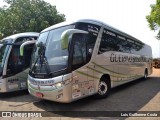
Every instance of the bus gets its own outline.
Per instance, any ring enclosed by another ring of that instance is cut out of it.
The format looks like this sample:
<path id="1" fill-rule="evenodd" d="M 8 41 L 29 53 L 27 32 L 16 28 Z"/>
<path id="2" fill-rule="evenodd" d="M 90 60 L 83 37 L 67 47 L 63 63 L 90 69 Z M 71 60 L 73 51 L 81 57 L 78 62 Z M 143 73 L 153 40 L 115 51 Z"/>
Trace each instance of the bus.
<path id="1" fill-rule="evenodd" d="M 32 50 L 33 50 L 34 43 L 29 45 L 26 45 L 24 48 L 24 54 L 22 58 L 20 55 L 20 50 L 19 50 L 22 43 L 29 41 L 35 41 L 38 37 L 39 33 L 31 32 L 27 32 L 25 33 L 21 33 L 12 35 L 5 38 L 0 41 L 0 93 L 11 92 L 13 91 L 24 90 L 28 88 L 27 85 L 27 80 L 30 63 Z"/>
<path id="2" fill-rule="evenodd" d="M 155 60 L 154 58 L 152 63 L 154 68 L 160 68 L 160 59 L 156 58 L 158 59 L 155 58 Z"/>
<path id="3" fill-rule="evenodd" d="M 81 19 L 73 22 L 63 22 L 49 27 L 41 31 L 40 35 L 35 45 L 33 52 L 30 69 L 28 77 L 28 89 L 30 94 L 41 99 L 49 100 L 57 102 L 67 103 L 92 95 L 94 95 L 100 98 L 104 98 L 108 96 L 112 88 L 125 83 L 144 77 L 145 80 L 152 72 L 152 51 L 150 46 L 145 44 L 139 40 L 129 35 L 102 22 L 97 20 L 87 19 Z"/>

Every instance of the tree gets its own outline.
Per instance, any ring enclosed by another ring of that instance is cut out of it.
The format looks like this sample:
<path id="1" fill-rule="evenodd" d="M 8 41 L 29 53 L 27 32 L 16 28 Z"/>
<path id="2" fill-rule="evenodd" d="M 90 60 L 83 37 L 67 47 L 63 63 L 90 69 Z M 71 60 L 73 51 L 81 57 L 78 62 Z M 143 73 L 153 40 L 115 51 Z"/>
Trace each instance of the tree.
<path id="1" fill-rule="evenodd" d="M 160 39 L 160 0 L 156 0 L 156 4 L 151 5 L 151 10 L 150 15 L 146 16 L 146 18 L 149 24 L 150 29 L 155 31 L 156 29 L 158 32 L 157 37 L 156 37 L 159 41 Z"/>
<path id="2" fill-rule="evenodd" d="M 8 5 L 9 6 L 4 6 L 0 8 L 0 32 L 1 36 L 5 37 L 16 33 L 27 32 L 39 32 L 45 28 L 47 27 L 63 21 L 65 21 L 65 16 L 64 14 L 60 14 L 56 9 L 56 6 L 52 6 L 52 5 L 42 0 L 4 0 Z"/>

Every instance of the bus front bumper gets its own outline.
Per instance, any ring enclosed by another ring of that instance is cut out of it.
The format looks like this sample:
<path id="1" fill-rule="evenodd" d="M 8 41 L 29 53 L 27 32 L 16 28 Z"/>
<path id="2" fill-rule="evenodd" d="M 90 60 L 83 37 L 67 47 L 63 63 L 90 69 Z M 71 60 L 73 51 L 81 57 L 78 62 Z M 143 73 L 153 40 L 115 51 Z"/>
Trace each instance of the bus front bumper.
<path id="1" fill-rule="evenodd" d="M 30 94 L 41 99 L 44 99 L 57 102 L 65 103 L 69 103 L 73 101 L 72 99 L 71 92 L 71 83 L 68 84 L 63 86 L 59 87 L 58 88 L 53 85 L 51 86 L 41 86 L 33 84 L 28 80 L 28 90 Z"/>

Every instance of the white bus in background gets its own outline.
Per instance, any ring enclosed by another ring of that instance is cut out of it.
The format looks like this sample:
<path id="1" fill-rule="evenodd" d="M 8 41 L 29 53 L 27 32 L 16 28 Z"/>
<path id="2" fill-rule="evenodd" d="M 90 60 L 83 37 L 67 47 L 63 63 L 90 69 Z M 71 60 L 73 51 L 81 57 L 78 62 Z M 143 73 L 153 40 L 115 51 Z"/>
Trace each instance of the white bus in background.
<path id="1" fill-rule="evenodd" d="M 44 99 L 59 102 L 67 103 L 95 94 L 99 97 L 103 98 L 107 96 L 112 88 L 119 85 L 144 77 L 145 80 L 152 72 L 152 54 L 151 47 L 143 43 L 137 39 L 100 21 L 85 19 L 87 20 L 78 20 L 75 22 L 64 22 L 47 28 L 41 32 L 37 42 L 36 43 L 32 59 L 31 68 L 29 72 L 28 81 L 28 88 L 31 95 Z"/>
<path id="2" fill-rule="evenodd" d="M 30 64 L 31 58 L 31 54 L 33 49 L 33 45 L 35 44 L 26 45 L 24 48 L 24 54 L 22 58 L 20 55 L 20 45 L 25 42 L 28 41 L 35 41 L 38 37 L 39 33 L 31 32 L 27 32 L 25 33 L 21 33 L 13 35 L 10 36 L 5 38 L 0 41 L 0 93 L 9 92 L 27 89 L 27 82 L 28 72 Z"/>

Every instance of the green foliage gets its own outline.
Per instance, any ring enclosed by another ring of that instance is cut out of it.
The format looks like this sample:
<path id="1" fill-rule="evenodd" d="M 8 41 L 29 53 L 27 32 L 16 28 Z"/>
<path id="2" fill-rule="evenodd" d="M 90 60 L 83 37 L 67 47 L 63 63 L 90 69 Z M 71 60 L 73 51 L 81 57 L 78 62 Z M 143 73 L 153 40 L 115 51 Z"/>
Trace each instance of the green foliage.
<path id="1" fill-rule="evenodd" d="M 157 30 L 158 31 L 157 38 L 158 39 L 160 40 L 160 0 L 156 0 L 156 4 L 152 5 L 151 6 L 151 10 L 150 15 L 146 16 L 146 18 L 149 24 L 150 29 L 153 30 Z"/>
<path id="2" fill-rule="evenodd" d="M 63 14 L 59 14 L 57 10 L 56 11 L 56 6 L 52 6 L 52 5 L 42 0 L 4 0 L 7 4 L 8 2 L 8 6 L 4 6 L 0 8 L 0 38 L 2 34 L 4 38 L 5 37 L 16 33 L 27 32 L 39 32 L 45 28 L 52 25 L 60 22 L 65 21 L 65 15 Z"/>

